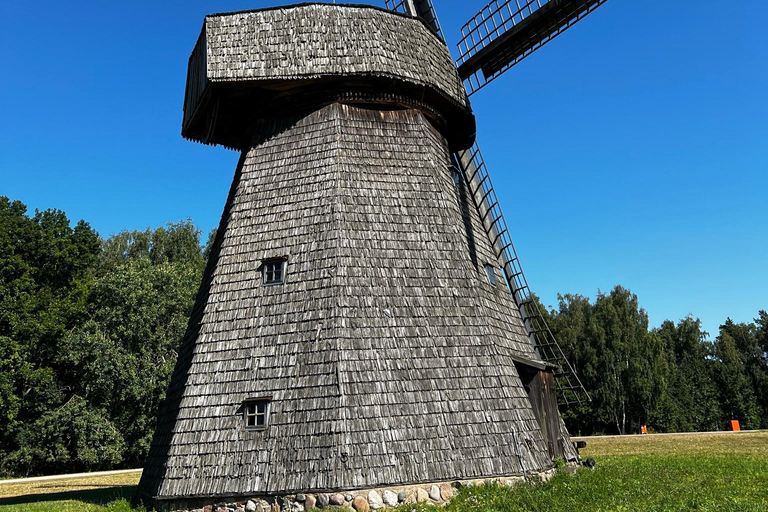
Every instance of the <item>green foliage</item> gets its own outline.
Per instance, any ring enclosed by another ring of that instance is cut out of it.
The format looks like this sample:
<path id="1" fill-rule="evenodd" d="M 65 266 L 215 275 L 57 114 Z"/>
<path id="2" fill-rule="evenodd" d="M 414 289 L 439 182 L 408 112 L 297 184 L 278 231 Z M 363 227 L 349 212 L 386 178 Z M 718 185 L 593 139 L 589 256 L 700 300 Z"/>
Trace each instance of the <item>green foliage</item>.
<path id="1" fill-rule="evenodd" d="M 131 261 L 147 260 L 154 265 L 166 263 L 193 263 L 203 261 L 200 244 L 200 231 L 189 219 L 178 223 L 170 223 L 154 230 L 148 229 L 141 231 L 125 231 L 112 236 L 104 242 L 101 257 L 101 265 L 108 266 Z"/>
<path id="2" fill-rule="evenodd" d="M 720 429 L 720 407 L 717 387 L 714 378 L 715 365 L 712 344 L 706 341 L 706 333 L 702 331 L 699 320 L 688 317 L 675 324 L 667 320 L 654 332 L 659 336 L 664 344 L 668 368 L 667 376 L 668 386 L 660 398 L 650 420 L 655 427 L 662 431 L 671 432 L 700 431 L 711 431 Z"/>
<path id="3" fill-rule="evenodd" d="M 141 259 L 116 265 L 94 282 L 91 298 L 92 302 L 90 320 L 65 336 L 60 361 L 76 391 L 100 408 L 111 411 L 111 417 L 125 437 L 129 447 L 125 460 L 130 467 L 140 466 L 148 451 L 159 405 L 164 396 L 176 358 L 176 351 L 184 333 L 201 275 L 201 261 L 152 264 L 148 260 Z"/>
<path id="4" fill-rule="evenodd" d="M 87 300 L 89 284 L 100 247 L 98 235 L 82 220 L 72 229 L 65 214 L 57 210 L 38 211 L 31 217 L 27 216 L 25 205 L 0 196 L 0 363 L 3 413 L 0 418 L 0 454 L 8 454 L 20 448 L 26 433 L 40 416 L 52 407 L 61 405 L 66 395 L 65 384 L 56 381 L 56 369 L 52 364 L 64 334 L 87 316 Z"/>
<path id="5" fill-rule="evenodd" d="M 666 364 L 662 340 L 648 329 L 647 314 L 639 306 L 637 297 L 623 287 L 618 286 L 607 295 L 600 293 L 593 305 L 584 296 L 572 295 L 560 296 L 559 311 L 553 311 L 548 314 L 551 329 L 591 396 L 593 402 L 566 411 L 565 420 L 572 431 L 586 434 L 600 432 L 626 433 L 647 422 L 666 386 Z"/>
<path id="6" fill-rule="evenodd" d="M 738 419 L 744 429 L 755 429 L 761 426 L 761 413 L 756 394 L 761 392 L 761 384 L 766 375 L 763 353 L 761 354 L 755 324 L 735 324 L 729 319 L 720 328 L 720 333 L 714 345 L 715 353 L 718 363 L 716 377 L 721 394 L 720 398 L 725 420 Z"/>
<path id="7" fill-rule="evenodd" d="M 87 471 L 111 468 L 121 461 L 125 445 L 122 437 L 116 428 L 101 414 L 90 407 L 83 398 L 73 394 L 71 399 L 60 407 L 44 414 L 35 422 L 32 428 L 24 432 L 22 439 L 22 448 L 11 455 L 5 462 L 15 474 L 27 474 L 37 467 L 44 466 L 54 472 L 71 471 Z"/>
<path id="8" fill-rule="evenodd" d="M 563 415 L 570 432 L 581 434 L 637 432 L 642 423 L 659 432 L 712 431 L 727 428 L 729 419 L 738 419 L 744 428 L 768 427 L 768 315 L 762 310 L 753 324 L 736 324 L 729 320 L 720 328 L 720 334 L 714 343 L 708 341 L 698 319 L 685 318 L 676 323 L 668 320 L 649 332 L 647 316 L 639 306 L 637 297 L 618 285 L 608 295 L 600 293 L 594 303 L 579 295 L 559 296 L 559 310 L 543 311 L 555 336 L 592 398 L 592 402 L 567 409 Z"/>
<path id="9" fill-rule="evenodd" d="M 0 474 L 32 474 L 121 465 L 140 466 L 147 452 L 157 411 L 164 394 L 205 264 L 200 239 L 200 231 L 188 220 L 153 230 L 122 232 L 104 241 L 82 220 L 72 228 L 64 212 L 52 209 L 28 216 L 24 204 L 0 196 L 0 460 Z M 74 420 L 75 412 L 82 415 L 82 423 Z M 86 426 L 93 435 L 84 435 Z"/>

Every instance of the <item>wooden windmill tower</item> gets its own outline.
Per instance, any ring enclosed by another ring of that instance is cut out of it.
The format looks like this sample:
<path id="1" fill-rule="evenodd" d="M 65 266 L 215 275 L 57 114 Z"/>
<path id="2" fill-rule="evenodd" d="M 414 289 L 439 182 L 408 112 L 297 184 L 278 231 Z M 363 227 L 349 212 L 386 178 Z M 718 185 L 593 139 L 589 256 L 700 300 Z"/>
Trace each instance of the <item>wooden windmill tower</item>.
<path id="1" fill-rule="evenodd" d="M 316 495 L 318 507 L 367 499 L 375 509 L 379 504 L 370 489 L 384 490 L 403 499 L 422 496 L 415 488 L 427 485 L 431 501 L 447 498 L 451 482 L 493 478 L 530 478 L 551 473 L 555 456 L 577 463 L 578 457 L 558 413 L 555 390 L 561 402 L 579 401 L 582 389 L 537 310 L 531 307 L 529 292 L 474 137 L 475 127 L 467 92 L 474 92 L 601 2 L 581 0 L 494 2 L 468 24 L 459 67 L 451 59 L 429 0 L 405 0 L 385 10 L 377 7 L 311 4 L 207 16 L 189 63 L 182 134 L 189 139 L 242 151 L 189 327 L 184 338 L 138 493 L 168 508 L 215 500 L 260 497 L 297 511 L 310 508 L 309 493 Z"/>

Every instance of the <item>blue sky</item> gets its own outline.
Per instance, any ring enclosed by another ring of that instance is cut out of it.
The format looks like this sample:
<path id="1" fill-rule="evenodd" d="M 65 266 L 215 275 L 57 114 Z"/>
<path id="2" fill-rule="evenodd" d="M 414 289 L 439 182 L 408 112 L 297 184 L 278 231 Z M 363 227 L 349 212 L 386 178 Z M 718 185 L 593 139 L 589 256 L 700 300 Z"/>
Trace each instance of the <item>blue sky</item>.
<path id="1" fill-rule="evenodd" d="M 653 325 L 693 314 L 712 335 L 726 317 L 747 322 L 768 306 L 768 98 L 768 33 L 764 28 L 768 5 L 758 0 L 731 2 L 612 0 L 471 98 L 478 121 L 478 138 L 530 284 L 546 304 L 556 304 L 558 291 L 591 296 L 621 283 L 637 294 Z M 84 218 L 104 236 L 123 230 L 158 226 L 189 217 L 206 232 L 217 225 L 238 156 L 232 151 L 187 142 L 179 136 L 187 60 L 207 13 L 266 7 L 283 2 L 201 1 L 64 2 L 5 0 L 0 45 L 4 61 L 0 95 L 0 194 L 25 202 L 31 209 L 60 208 L 73 220 Z M 436 1 L 436 8 L 454 56 L 460 25 L 483 5 L 477 1 Z"/>

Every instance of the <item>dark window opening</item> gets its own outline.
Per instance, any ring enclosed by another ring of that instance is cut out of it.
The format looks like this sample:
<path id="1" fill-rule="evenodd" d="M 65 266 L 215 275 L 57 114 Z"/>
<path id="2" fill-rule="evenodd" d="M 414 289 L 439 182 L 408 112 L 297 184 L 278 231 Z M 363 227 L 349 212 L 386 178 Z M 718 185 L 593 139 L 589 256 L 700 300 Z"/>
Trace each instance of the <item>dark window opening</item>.
<path id="1" fill-rule="evenodd" d="M 266 260 L 262 266 L 262 277 L 264 285 L 276 285 L 284 283 L 286 262 L 285 259 Z"/>
<path id="2" fill-rule="evenodd" d="M 461 190 L 462 186 L 463 178 L 460 171 L 455 165 L 451 165 L 450 168 L 453 181 L 455 186 L 457 190 Z"/>
<path id="3" fill-rule="evenodd" d="M 269 424 L 270 406 L 270 399 L 249 399 L 244 402 L 244 422 L 246 430 L 261 430 L 266 429 Z"/>
<path id="4" fill-rule="evenodd" d="M 489 281 L 491 285 L 495 286 L 496 284 L 496 279 L 495 270 L 494 266 L 490 265 L 486 265 L 486 269 L 488 276 Z"/>

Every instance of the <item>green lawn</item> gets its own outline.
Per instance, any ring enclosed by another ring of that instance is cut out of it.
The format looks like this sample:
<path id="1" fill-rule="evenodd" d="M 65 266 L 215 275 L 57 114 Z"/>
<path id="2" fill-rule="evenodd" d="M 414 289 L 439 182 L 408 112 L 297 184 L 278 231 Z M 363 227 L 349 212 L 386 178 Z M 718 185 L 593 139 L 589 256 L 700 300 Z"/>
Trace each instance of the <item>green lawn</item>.
<path id="1" fill-rule="evenodd" d="M 139 473 L 72 479 L 55 480 L 20 484 L 0 484 L 0 512 L 35 512 L 52 511 L 73 512 L 77 511 L 94 512 L 128 512 L 132 510 L 129 504 L 134 495 L 140 477 Z"/>
<path id="2" fill-rule="evenodd" d="M 709 511 L 768 512 L 768 432 L 753 433 L 589 438 L 587 448 L 582 451 L 583 457 L 594 457 L 598 463 L 594 470 L 582 469 L 574 475 L 562 473 L 546 484 L 533 487 L 522 486 L 514 488 L 493 485 L 462 490 L 458 497 L 444 508 L 445 512 L 492 512 L 547 511 L 579 512 L 620 511 L 656 512 L 677 511 Z M 85 511 L 130 512 L 131 508 L 125 500 L 115 501 L 121 497 L 131 499 L 139 475 L 121 475 L 117 477 L 49 482 L 20 487 L 9 485 L 0 486 L 0 512 Z M 424 512 L 435 509 L 424 505 L 408 505 L 400 508 L 404 512 Z"/>

